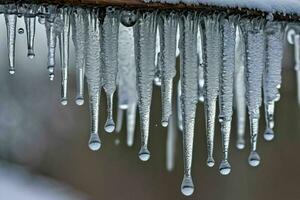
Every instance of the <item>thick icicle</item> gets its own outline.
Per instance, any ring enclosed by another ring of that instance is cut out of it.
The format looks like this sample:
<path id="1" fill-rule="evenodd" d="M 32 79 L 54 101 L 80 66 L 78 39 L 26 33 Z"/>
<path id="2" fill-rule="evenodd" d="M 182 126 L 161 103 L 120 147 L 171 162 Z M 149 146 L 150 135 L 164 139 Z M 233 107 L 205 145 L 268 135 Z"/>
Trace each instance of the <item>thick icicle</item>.
<path id="1" fill-rule="evenodd" d="M 279 101 L 280 95 L 278 89 L 280 88 L 281 82 L 281 64 L 283 53 L 283 28 L 281 22 L 268 22 L 265 29 L 266 35 L 266 67 L 264 73 L 263 89 L 264 93 L 265 118 L 266 122 L 266 129 L 264 135 L 265 140 L 269 141 L 274 138 L 274 134 L 273 130 L 274 126 L 274 111 L 275 101 Z"/>
<path id="2" fill-rule="evenodd" d="M 91 116 L 91 129 L 89 143 L 89 148 L 94 151 L 100 149 L 101 145 L 100 139 L 98 133 L 99 112 L 100 98 L 100 92 L 102 83 L 101 80 L 101 74 L 100 51 L 100 35 L 98 14 L 99 14 L 97 9 L 91 9 L 87 14 L 87 28 L 86 51 L 86 63 L 85 74 L 87 81 L 89 93 L 90 108 Z"/>
<path id="3" fill-rule="evenodd" d="M 156 23 L 157 16 L 157 12 L 145 12 L 140 14 L 141 15 L 137 23 L 134 27 L 135 51 L 135 55 L 136 63 L 138 100 L 138 105 L 140 114 L 141 126 L 141 148 L 139 154 L 139 158 L 143 161 L 147 161 L 150 157 L 150 153 L 148 149 L 149 126 L 150 120 L 150 111 L 152 95 L 153 83 L 154 76 L 155 72 L 155 51 L 156 39 L 157 21 Z"/>
<path id="4" fill-rule="evenodd" d="M 169 126 L 168 125 L 169 118 L 172 113 L 172 99 L 173 83 L 173 79 L 176 74 L 176 36 L 178 24 L 178 17 L 175 13 L 171 12 L 172 13 L 161 13 L 159 22 L 160 42 L 160 53 L 161 75 L 161 79 L 162 85 L 161 83 L 162 105 L 162 120 L 161 122 L 163 127 Z"/>
<path id="5" fill-rule="evenodd" d="M 48 49 L 48 66 L 49 76 L 50 80 L 54 80 L 54 76 L 55 58 L 56 46 L 57 38 L 57 34 L 56 30 L 58 31 L 56 27 L 57 17 L 57 11 L 55 6 L 50 6 L 48 7 L 49 11 L 49 15 L 46 20 L 45 24 L 47 37 Z"/>
<path id="6" fill-rule="evenodd" d="M 156 70 L 154 80 L 154 84 L 157 86 L 161 86 L 162 82 L 162 71 L 161 54 L 160 35 L 160 31 L 159 27 L 157 27 L 156 40 L 156 45 L 155 62 Z"/>
<path id="7" fill-rule="evenodd" d="M 67 92 L 68 78 L 69 58 L 69 46 L 70 26 L 70 15 L 71 11 L 70 8 L 65 7 L 67 8 L 62 8 L 60 11 L 60 18 L 63 24 L 63 28 L 59 36 L 60 51 L 61 65 L 61 104 L 63 105 L 67 105 L 68 100 L 67 99 Z"/>
<path id="8" fill-rule="evenodd" d="M 246 113 L 245 89 L 245 76 L 244 78 L 245 72 L 244 74 L 245 68 L 245 40 L 239 24 L 236 27 L 236 36 L 235 57 L 235 67 L 234 88 L 235 102 L 236 106 L 237 116 L 237 141 L 236 145 L 238 149 L 243 149 L 245 146 L 245 141 L 244 137 L 245 133 Z"/>
<path id="9" fill-rule="evenodd" d="M 194 130 L 195 115 L 198 98 L 197 74 L 198 70 L 197 47 L 197 26 L 198 16 L 193 12 L 188 12 L 186 15 L 182 16 L 180 23 L 180 60 L 181 92 L 181 104 L 183 123 L 183 142 L 184 172 L 184 176 L 181 187 L 181 190 L 184 195 L 188 196 L 192 194 L 194 190 L 194 186 L 191 173 L 193 148 Z"/>
<path id="10" fill-rule="evenodd" d="M 260 19 L 256 19 L 249 21 L 245 22 L 246 40 L 246 50 L 247 54 L 246 59 L 247 59 L 245 75 L 246 79 L 246 101 L 248 109 L 250 124 L 251 151 L 249 156 L 248 161 L 251 166 L 258 166 L 260 162 L 260 158 L 256 151 L 259 122 L 261 101 L 262 99 L 262 83 L 263 71 L 265 64 L 264 54 L 265 52 L 265 38 L 263 30 L 263 21 Z"/>
<path id="11" fill-rule="evenodd" d="M 113 99 L 114 93 L 116 89 L 117 74 L 118 70 L 118 43 L 119 21 L 119 11 L 118 11 L 111 7 L 106 8 L 106 15 L 103 23 L 101 27 L 101 57 L 103 64 L 104 73 L 103 80 L 104 80 L 103 85 L 107 98 L 107 120 L 105 124 L 105 131 L 109 133 L 113 132 L 115 128 L 115 124 L 113 120 Z"/>
<path id="12" fill-rule="evenodd" d="M 219 167 L 220 172 L 222 175 L 226 175 L 230 173 L 231 167 L 228 161 L 229 140 L 230 140 L 231 125 L 233 110 L 233 85 L 235 62 L 234 56 L 235 54 L 235 32 L 234 17 L 229 17 L 229 19 L 221 19 L 222 28 L 223 34 L 223 47 L 222 51 L 223 55 L 223 64 L 221 65 L 220 74 L 219 106 L 220 110 L 219 117 L 219 121 L 221 125 L 222 142 L 223 152 L 223 158 L 221 163 Z"/>
<path id="13" fill-rule="evenodd" d="M 10 74 L 14 74 L 15 72 L 15 49 L 16 33 L 17 15 L 15 14 L 16 12 L 16 6 L 12 4 L 8 4 L 5 9 L 6 11 L 4 15 L 5 15 L 5 20 L 7 31 L 7 46 L 8 50 L 9 66 L 9 72 Z"/>
<path id="14" fill-rule="evenodd" d="M 202 24 L 200 23 L 198 27 L 197 40 L 198 40 L 197 44 L 198 60 L 198 98 L 200 102 L 204 102 L 204 68 L 205 60 L 204 62 L 205 57 L 204 55 L 205 51 L 203 43 L 203 34 Z"/>
<path id="15" fill-rule="evenodd" d="M 218 95 L 219 89 L 219 74 L 220 68 L 222 64 L 222 36 L 220 30 L 219 15 L 212 15 L 205 18 L 205 30 L 206 32 L 205 37 L 206 55 L 207 63 L 204 67 L 204 103 L 206 122 L 207 147 L 208 158 L 207 159 L 207 165 L 210 167 L 214 166 L 213 152 L 214 140 L 215 123 L 216 111 L 216 103 Z"/>
<path id="16" fill-rule="evenodd" d="M 86 15 L 86 11 L 84 9 L 78 8 L 72 13 L 72 37 L 75 48 L 75 55 L 76 77 L 76 104 L 79 105 L 83 105 L 84 103 L 84 83 L 85 63 L 85 55 L 86 49 L 85 45 L 86 33 L 86 27 L 84 21 L 84 16 Z"/>
<path id="17" fill-rule="evenodd" d="M 27 37 L 27 45 L 28 51 L 27 55 L 30 59 L 34 58 L 35 55 L 34 50 L 35 32 L 36 26 L 36 17 L 35 15 L 37 11 L 37 6 L 35 5 L 26 5 L 26 12 L 24 16 L 25 25 Z"/>

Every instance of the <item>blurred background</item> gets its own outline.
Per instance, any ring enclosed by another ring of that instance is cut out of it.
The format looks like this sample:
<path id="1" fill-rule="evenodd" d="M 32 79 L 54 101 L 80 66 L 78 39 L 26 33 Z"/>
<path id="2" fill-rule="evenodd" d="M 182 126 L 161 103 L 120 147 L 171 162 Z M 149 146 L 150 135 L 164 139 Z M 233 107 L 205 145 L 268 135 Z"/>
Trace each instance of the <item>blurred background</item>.
<path id="1" fill-rule="evenodd" d="M 36 57 L 32 60 L 27 58 L 26 34 L 17 34 L 16 49 L 16 74 L 12 77 L 8 72 L 8 63 L 4 17 L 1 14 L 0 21 L 1 28 L 0 33 L 1 44 L 0 49 L 0 97 L 0 199 L 20 200 L 69 199 L 92 200 L 105 199 L 142 200 L 189 199 L 216 200 L 221 199 L 225 200 L 252 199 L 278 200 L 287 199 L 292 200 L 300 199 L 299 183 L 300 179 L 300 159 L 299 155 L 300 147 L 300 112 L 296 96 L 296 77 L 293 68 L 293 50 L 291 46 L 285 45 L 283 79 L 281 94 L 281 100 L 276 104 L 275 127 L 275 139 L 271 142 L 265 142 L 263 138 L 264 126 L 264 118 L 262 112 L 258 150 L 262 159 L 261 164 L 258 168 L 249 167 L 247 160 L 250 151 L 249 128 L 246 129 L 247 145 L 244 150 L 237 150 L 235 146 L 236 138 L 236 122 L 234 118 L 232 126 L 230 153 L 230 162 L 233 170 L 229 176 L 221 176 L 218 171 L 218 166 L 221 159 L 221 136 L 218 122 L 215 137 L 215 155 L 216 165 L 213 169 L 206 166 L 206 142 L 203 105 L 199 103 L 197 111 L 194 146 L 193 171 L 193 178 L 195 186 L 195 192 L 190 198 L 182 195 L 180 189 L 183 173 L 181 136 L 179 131 L 176 147 L 175 169 L 169 173 L 166 169 L 166 147 L 167 129 L 161 127 L 161 111 L 160 89 L 155 87 L 153 97 L 151 113 L 149 148 L 151 152 L 151 159 L 147 162 L 140 161 L 137 155 L 140 143 L 139 130 L 139 123 L 137 122 L 134 146 L 130 148 L 126 146 L 125 126 L 120 133 L 108 135 L 103 129 L 106 118 L 106 105 L 105 94 L 102 92 L 100 115 L 100 136 L 102 140 L 102 149 L 97 152 L 92 152 L 88 149 L 87 144 L 89 137 L 89 112 L 87 103 L 83 106 L 75 106 L 75 83 L 74 50 L 71 42 L 71 61 L 69 83 L 69 101 L 67 106 L 61 106 L 60 101 L 60 71 L 59 52 L 57 48 L 57 61 L 56 76 L 54 82 L 49 81 L 47 68 L 47 50 L 45 29 L 43 25 L 37 24 L 35 48 Z M 23 18 L 18 18 L 18 28 L 25 28 Z"/>

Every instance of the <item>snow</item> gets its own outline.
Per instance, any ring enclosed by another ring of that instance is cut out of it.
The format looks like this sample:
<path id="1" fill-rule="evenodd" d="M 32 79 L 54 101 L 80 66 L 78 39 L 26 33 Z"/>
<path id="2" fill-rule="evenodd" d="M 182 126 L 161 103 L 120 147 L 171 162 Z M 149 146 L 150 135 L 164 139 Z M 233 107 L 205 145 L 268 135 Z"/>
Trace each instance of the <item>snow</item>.
<path id="1" fill-rule="evenodd" d="M 151 2 L 171 3 L 172 4 L 181 3 L 185 3 L 189 5 L 194 5 L 201 4 L 218 6 L 235 8 L 239 8 L 258 9 L 262 11 L 269 12 L 280 12 L 288 14 L 297 13 L 295 14 L 300 14 L 300 1 L 298 0 L 244 0 L 143 0 L 148 3 Z"/>

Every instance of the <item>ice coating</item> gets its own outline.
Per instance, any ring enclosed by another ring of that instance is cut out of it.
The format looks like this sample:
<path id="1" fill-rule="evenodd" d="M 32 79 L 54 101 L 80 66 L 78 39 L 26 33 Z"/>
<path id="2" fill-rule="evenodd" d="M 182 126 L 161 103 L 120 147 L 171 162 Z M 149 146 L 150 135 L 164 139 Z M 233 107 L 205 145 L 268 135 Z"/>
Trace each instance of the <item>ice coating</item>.
<path id="1" fill-rule="evenodd" d="M 141 14 L 139 19 L 134 27 L 134 31 L 135 51 L 137 84 L 138 104 L 140 116 L 141 128 L 141 148 L 139 154 L 140 159 L 143 161 L 147 161 L 150 157 L 150 153 L 148 149 L 149 126 L 150 120 L 150 110 L 152 95 L 152 91 L 153 87 L 152 83 L 154 78 L 155 70 L 155 50 L 156 38 L 157 22 L 156 24 L 157 12 L 145 12 Z"/>
<path id="2" fill-rule="evenodd" d="M 27 37 L 27 44 L 28 52 L 27 54 L 28 58 L 32 59 L 35 55 L 34 50 L 35 34 L 36 24 L 36 14 L 38 7 L 37 5 L 25 5 L 26 11 L 26 12 L 24 15 L 24 19 L 26 31 Z"/>
<path id="3" fill-rule="evenodd" d="M 236 35 L 235 56 L 235 65 L 234 86 L 234 95 L 236 107 L 237 117 L 237 141 L 236 145 L 238 149 L 243 149 L 245 146 L 245 141 L 244 137 L 245 133 L 246 113 L 246 109 L 245 88 L 245 60 L 246 62 L 245 53 L 246 55 L 245 48 L 245 41 L 244 36 L 241 29 L 240 24 L 236 24 Z"/>
<path id="4" fill-rule="evenodd" d="M 17 15 L 13 13 L 16 11 L 16 6 L 12 5 L 14 4 L 9 4 L 4 8 L 6 9 L 6 13 L 4 14 L 5 18 L 6 27 L 7 31 L 7 46 L 8 50 L 9 66 L 9 72 L 10 74 L 14 74 L 15 72 L 15 49 L 16 33 Z"/>
<path id="5" fill-rule="evenodd" d="M 63 28 L 59 35 L 60 52 L 61 62 L 61 104 L 63 105 L 67 105 L 68 100 L 67 99 L 67 94 L 68 78 L 69 58 L 69 46 L 70 26 L 70 15 L 71 11 L 70 8 L 65 7 L 67 8 L 62 8 L 61 7 L 59 16 L 63 24 Z"/>
<path id="6" fill-rule="evenodd" d="M 100 148 L 101 144 L 98 134 L 99 113 L 100 97 L 100 91 L 102 84 L 101 77 L 101 73 L 100 50 L 100 37 L 99 20 L 98 16 L 99 14 L 97 9 L 92 9 L 87 11 L 88 12 L 85 21 L 87 27 L 86 44 L 86 61 L 85 74 L 88 86 L 89 94 L 90 110 L 90 114 L 91 126 L 90 135 L 89 146 L 91 150 L 97 150 Z"/>
<path id="7" fill-rule="evenodd" d="M 274 113 L 275 101 L 279 101 L 280 95 L 278 90 L 281 85 L 281 64 L 283 53 L 283 25 L 279 22 L 267 22 L 265 29 L 266 35 L 266 65 L 264 73 L 263 81 L 264 103 L 265 107 L 265 111 L 266 129 L 264 134 L 264 138 L 268 141 L 274 139 L 274 134 L 273 130 L 274 126 Z"/>
<path id="8" fill-rule="evenodd" d="M 195 120 L 196 104 L 198 100 L 198 88 L 197 84 L 198 80 L 198 74 L 197 76 L 198 68 L 197 45 L 197 40 L 198 18 L 197 14 L 193 12 L 189 12 L 185 15 L 181 16 L 180 25 L 180 41 L 179 45 L 180 53 L 180 69 L 181 91 L 181 95 L 180 99 L 181 101 L 183 132 L 183 148 L 184 170 L 184 176 L 181 187 L 181 190 L 184 195 L 188 196 L 192 194 L 194 189 L 191 172 L 192 160 L 193 149 L 194 127 Z"/>
<path id="9" fill-rule="evenodd" d="M 137 96 L 136 77 L 136 68 L 134 52 L 134 46 L 133 27 L 127 27 L 120 23 L 119 30 L 119 38 L 118 43 L 119 41 L 118 56 L 118 99 L 119 109 L 126 110 L 127 138 L 127 145 L 132 146 L 134 142 L 134 135 L 136 119 Z"/>
<path id="10" fill-rule="evenodd" d="M 118 63 L 118 44 L 119 22 L 119 11 L 118 11 L 111 7 L 107 7 L 106 10 L 106 15 L 104 19 L 103 23 L 101 27 L 101 36 L 100 40 L 101 46 L 101 58 L 103 65 L 103 86 L 106 93 L 107 99 L 107 120 L 105 126 L 105 131 L 109 133 L 113 132 L 115 128 L 115 124 L 113 120 L 113 98 L 117 83 Z"/>
<path id="11" fill-rule="evenodd" d="M 84 21 L 85 14 L 86 16 L 86 12 L 85 10 L 81 8 L 77 8 L 74 12 L 72 12 L 71 22 L 72 26 L 72 37 L 75 49 L 75 56 L 76 78 L 76 104 L 79 105 L 83 105 L 84 101 L 84 85 L 85 65 L 85 55 L 86 49 L 85 45 L 86 35 L 86 26 Z"/>
<path id="12" fill-rule="evenodd" d="M 169 118 L 172 113 L 172 99 L 173 83 L 173 79 L 176 74 L 176 38 L 178 23 L 178 17 L 175 13 L 171 12 L 172 13 L 161 13 L 159 18 L 160 46 L 160 53 L 161 75 L 161 79 L 162 85 L 161 83 L 162 106 L 162 126 L 166 127 L 168 124 Z"/>
<path id="13" fill-rule="evenodd" d="M 207 147 L 208 158 L 207 159 L 207 165 L 211 168 L 214 164 L 213 154 L 214 138 L 215 127 L 216 107 L 216 103 L 219 91 L 219 74 L 220 68 L 222 64 L 222 36 L 220 30 L 219 15 L 212 15 L 208 16 L 204 19 L 205 29 L 205 39 L 206 57 L 207 63 L 204 67 L 204 103 L 206 123 Z"/>
<path id="14" fill-rule="evenodd" d="M 253 19 L 253 20 L 245 22 L 244 27 L 247 32 L 246 35 L 246 50 L 247 54 L 246 59 L 245 77 L 246 85 L 246 102 L 248 109 L 249 116 L 250 122 L 250 130 L 251 152 L 249 158 L 249 164 L 252 166 L 257 166 L 259 163 L 259 159 L 252 163 L 253 159 L 260 158 L 256 152 L 258 131 L 260 112 L 259 110 L 261 105 L 262 93 L 262 82 L 263 72 L 265 65 L 265 59 L 264 55 L 265 51 L 265 36 L 263 30 L 263 19 Z M 255 165 L 252 164 L 255 163 Z"/>
<path id="15" fill-rule="evenodd" d="M 229 142 L 231 129 L 231 125 L 233 110 L 233 85 L 235 65 L 235 57 L 234 59 L 235 51 L 235 32 L 234 17 L 229 17 L 229 19 L 221 19 L 222 28 L 223 34 L 223 47 L 222 51 L 223 57 L 223 63 L 220 69 L 220 79 L 219 102 L 219 121 L 221 126 L 223 157 L 221 164 L 219 168 L 221 174 L 226 175 L 230 173 L 230 165 L 228 162 L 228 158 Z"/>

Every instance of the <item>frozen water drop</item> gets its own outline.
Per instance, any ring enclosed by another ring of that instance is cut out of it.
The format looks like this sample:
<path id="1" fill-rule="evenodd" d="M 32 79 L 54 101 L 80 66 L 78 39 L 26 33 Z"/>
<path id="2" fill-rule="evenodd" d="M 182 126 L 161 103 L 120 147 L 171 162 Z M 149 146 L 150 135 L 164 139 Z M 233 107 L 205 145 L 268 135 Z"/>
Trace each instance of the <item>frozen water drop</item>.
<path id="1" fill-rule="evenodd" d="M 121 12 L 121 18 L 120 20 L 122 24 L 123 25 L 127 27 L 131 27 L 134 26 L 138 18 L 138 15 L 136 11 L 127 11 L 125 10 Z"/>
<path id="2" fill-rule="evenodd" d="M 113 120 L 111 119 L 107 119 L 106 123 L 105 124 L 105 131 L 108 133 L 112 133 L 115 129 L 115 124 Z"/>
<path id="3" fill-rule="evenodd" d="M 18 34 L 23 34 L 25 32 L 23 28 L 19 28 L 18 30 Z"/>
<path id="4" fill-rule="evenodd" d="M 33 50 L 32 49 L 28 49 L 28 53 L 27 56 L 29 59 L 33 59 L 35 56 L 35 54 Z"/>
<path id="5" fill-rule="evenodd" d="M 219 167 L 219 172 L 223 175 L 228 175 L 231 171 L 231 167 L 228 161 L 226 160 L 222 160 Z"/>
<path id="6" fill-rule="evenodd" d="M 80 106 L 84 104 L 84 99 L 80 97 L 78 97 L 77 99 L 76 97 L 75 103 Z"/>
<path id="7" fill-rule="evenodd" d="M 101 144 L 99 136 L 97 133 L 91 133 L 89 141 L 89 146 L 90 150 L 95 151 L 99 150 L 101 146 Z"/>
<path id="8" fill-rule="evenodd" d="M 266 141 L 270 141 L 274 139 L 274 133 L 272 129 L 267 128 L 264 133 L 264 138 Z"/>
<path id="9" fill-rule="evenodd" d="M 245 142 L 242 138 L 242 140 L 237 140 L 236 147 L 241 150 L 242 149 L 246 148 L 245 147 Z"/>
<path id="10" fill-rule="evenodd" d="M 214 159 L 212 157 L 208 157 L 207 162 L 207 166 L 209 167 L 213 167 L 215 163 Z"/>
<path id="11" fill-rule="evenodd" d="M 251 152 L 249 156 L 248 161 L 249 165 L 250 165 L 254 167 L 258 166 L 260 163 L 260 157 L 256 151 L 251 151 Z"/>
<path id="12" fill-rule="evenodd" d="M 9 73 L 12 75 L 15 74 L 15 69 L 9 69 Z"/>
<path id="13" fill-rule="evenodd" d="M 150 158 L 150 153 L 148 149 L 146 148 L 148 147 L 143 147 L 145 146 L 141 147 L 141 148 L 138 155 L 140 160 L 143 161 L 148 161 Z"/>
<path id="14" fill-rule="evenodd" d="M 162 121 L 161 123 L 163 127 L 167 127 L 168 125 L 168 121 Z"/>
<path id="15" fill-rule="evenodd" d="M 192 177 L 190 177 L 184 176 L 181 186 L 181 190 L 182 194 L 186 195 L 184 196 L 189 196 L 193 194 L 194 190 L 194 183 L 193 185 Z"/>
<path id="16" fill-rule="evenodd" d="M 61 103 L 63 106 L 67 105 L 68 102 L 67 99 L 61 99 Z"/>

